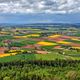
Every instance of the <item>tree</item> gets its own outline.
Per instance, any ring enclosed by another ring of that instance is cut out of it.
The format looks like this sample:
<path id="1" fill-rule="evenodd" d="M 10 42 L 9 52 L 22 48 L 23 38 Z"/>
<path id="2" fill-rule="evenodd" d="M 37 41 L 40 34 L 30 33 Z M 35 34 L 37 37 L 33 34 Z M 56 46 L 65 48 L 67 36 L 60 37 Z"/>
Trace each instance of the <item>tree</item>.
<path id="1" fill-rule="evenodd" d="M 68 80 L 77 80 L 77 77 L 78 75 L 76 71 L 69 71 L 66 76 Z"/>
<path id="2" fill-rule="evenodd" d="M 10 77 L 7 76 L 2 79 L 4 80 L 11 80 Z"/>

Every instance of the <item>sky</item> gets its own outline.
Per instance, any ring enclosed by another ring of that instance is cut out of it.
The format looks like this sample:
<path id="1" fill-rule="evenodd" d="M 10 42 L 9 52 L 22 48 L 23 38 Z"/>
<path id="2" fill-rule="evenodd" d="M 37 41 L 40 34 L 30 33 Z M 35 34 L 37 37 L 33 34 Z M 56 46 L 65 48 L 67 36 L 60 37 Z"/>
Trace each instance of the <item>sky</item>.
<path id="1" fill-rule="evenodd" d="M 17 23 L 19 24 L 30 23 L 80 23 L 80 0 L 0 0 L 0 23 L 15 23 L 13 24 Z"/>

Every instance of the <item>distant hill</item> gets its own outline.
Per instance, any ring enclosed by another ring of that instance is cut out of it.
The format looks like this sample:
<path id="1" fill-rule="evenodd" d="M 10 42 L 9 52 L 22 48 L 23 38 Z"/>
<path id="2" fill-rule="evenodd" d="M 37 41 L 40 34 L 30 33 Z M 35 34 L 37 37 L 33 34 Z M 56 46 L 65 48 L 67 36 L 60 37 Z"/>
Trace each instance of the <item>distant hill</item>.
<path id="1" fill-rule="evenodd" d="M 37 23 L 25 24 L 14 24 L 2 23 L 1 25 L 0 23 L 0 27 L 80 27 L 80 23 L 76 23 L 72 24 L 73 23 L 69 24 L 71 23 Z"/>

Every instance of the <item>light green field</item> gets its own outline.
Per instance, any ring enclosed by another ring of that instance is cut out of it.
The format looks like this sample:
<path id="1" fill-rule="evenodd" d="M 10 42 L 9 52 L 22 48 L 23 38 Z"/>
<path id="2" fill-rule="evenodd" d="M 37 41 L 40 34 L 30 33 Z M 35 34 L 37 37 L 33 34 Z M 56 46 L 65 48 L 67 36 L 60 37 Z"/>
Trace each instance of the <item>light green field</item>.
<path id="1" fill-rule="evenodd" d="M 20 54 L 13 56 L 11 56 L 0 58 L 0 62 L 8 62 L 22 60 L 28 60 L 26 61 L 33 60 L 49 60 L 47 61 L 52 60 L 61 59 L 61 60 L 65 59 L 63 60 L 69 60 L 67 59 L 71 60 L 69 59 L 74 60 L 80 60 L 80 57 L 78 56 L 76 56 L 68 54 L 63 54 L 65 55 L 61 54 L 60 54 L 56 52 L 51 52 L 53 53 L 43 54 Z"/>

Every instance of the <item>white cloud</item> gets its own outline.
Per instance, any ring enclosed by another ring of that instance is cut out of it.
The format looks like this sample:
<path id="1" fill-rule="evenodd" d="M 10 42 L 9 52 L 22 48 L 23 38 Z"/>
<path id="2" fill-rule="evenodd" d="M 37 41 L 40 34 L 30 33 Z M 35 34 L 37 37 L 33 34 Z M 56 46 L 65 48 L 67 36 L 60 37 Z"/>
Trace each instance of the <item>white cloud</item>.
<path id="1" fill-rule="evenodd" d="M 80 12 L 80 0 L 0 0 L 0 13 L 71 13 Z"/>

